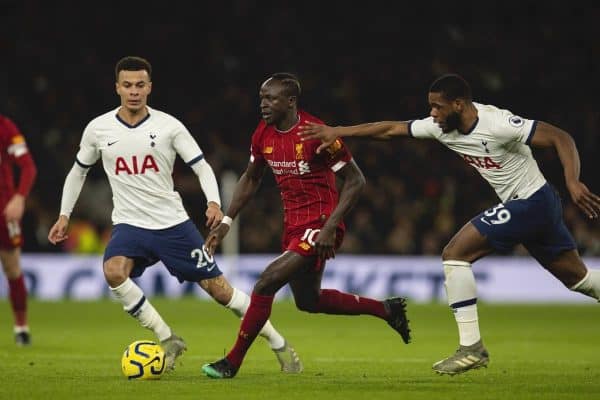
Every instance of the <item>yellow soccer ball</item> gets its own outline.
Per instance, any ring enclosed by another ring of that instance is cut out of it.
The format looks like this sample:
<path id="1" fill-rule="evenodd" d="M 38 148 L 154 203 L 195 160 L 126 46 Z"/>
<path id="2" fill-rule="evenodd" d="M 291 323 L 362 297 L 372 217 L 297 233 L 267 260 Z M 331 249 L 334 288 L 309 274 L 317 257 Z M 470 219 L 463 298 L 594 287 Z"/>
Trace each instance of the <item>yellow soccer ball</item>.
<path id="1" fill-rule="evenodd" d="M 138 340 L 130 344 L 124 351 L 121 361 L 122 373 L 130 380 L 153 380 L 160 379 L 165 369 L 165 355 L 161 346 L 155 342 L 150 340 Z"/>

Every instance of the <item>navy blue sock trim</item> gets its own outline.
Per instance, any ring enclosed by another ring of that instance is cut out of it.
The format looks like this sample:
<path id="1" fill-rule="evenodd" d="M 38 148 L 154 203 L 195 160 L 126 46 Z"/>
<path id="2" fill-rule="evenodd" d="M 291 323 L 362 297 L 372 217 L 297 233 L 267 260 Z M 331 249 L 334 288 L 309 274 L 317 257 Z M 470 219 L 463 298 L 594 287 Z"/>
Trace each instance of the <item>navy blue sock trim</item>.
<path id="1" fill-rule="evenodd" d="M 131 309 L 127 311 L 130 315 L 133 315 L 139 310 L 146 300 L 145 296 L 142 296 L 142 297 L 138 303 Z"/>
<path id="2" fill-rule="evenodd" d="M 470 299 L 454 303 L 449 306 L 454 309 L 455 309 L 472 305 L 477 303 L 477 298 L 472 298 L 474 299 Z"/>

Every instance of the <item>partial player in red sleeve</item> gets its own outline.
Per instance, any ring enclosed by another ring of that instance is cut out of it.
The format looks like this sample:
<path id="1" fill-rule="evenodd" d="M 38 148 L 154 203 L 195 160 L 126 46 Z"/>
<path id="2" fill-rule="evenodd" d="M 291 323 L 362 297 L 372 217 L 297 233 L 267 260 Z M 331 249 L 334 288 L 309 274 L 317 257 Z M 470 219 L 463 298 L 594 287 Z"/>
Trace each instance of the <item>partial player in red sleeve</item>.
<path id="1" fill-rule="evenodd" d="M 234 378 L 249 348 L 270 315 L 275 293 L 289 283 L 298 309 L 308 312 L 342 315 L 370 315 L 383 319 L 400 334 L 405 344 L 411 340 L 405 306 L 405 299 L 400 297 L 380 301 L 330 289 L 320 289 L 326 260 L 334 257 L 342 241 L 345 229 L 343 219 L 355 203 L 365 184 L 364 176 L 342 141 L 337 140 L 317 155 L 320 140 L 302 141 L 298 134 L 299 126 L 308 121 L 318 123 L 318 119 L 299 109 L 297 104 L 300 93 L 300 83 L 293 74 L 278 72 L 265 81 L 260 88 L 260 109 L 262 118 L 252 137 L 250 162 L 237 184 L 227 214 L 219 225 L 209 234 L 206 244 L 211 255 L 227 233 L 231 223 L 259 187 L 265 170 L 270 167 L 281 193 L 284 212 L 284 231 L 282 241 L 282 254 L 269 264 L 259 278 L 254 287 L 249 308 L 242 322 L 235 345 L 223 359 L 203 366 L 202 371 L 211 378 Z M 343 180 L 339 194 L 336 188 L 336 176 Z"/>
<path id="2" fill-rule="evenodd" d="M 8 281 L 9 297 L 13 312 L 15 324 L 14 331 L 16 344 L 22 346 L 29 345 L 31 341 L 27 318 L 27 292 L 20 264 L 20 250 L 23 244 L 23 238 L 21 230 L 21 221 L 25 208 L 25 202 L 34 182 L 37 173 L 35 164 L 28 150 L 24 137 L 16 126 L 9 118 L 0 115 L 0 209 L 2 213 L 0 220 L 0 259 L 4 273 Z M 15 186 L 14 173 L 14 167 L 19 169 L 19 183 Z"/>

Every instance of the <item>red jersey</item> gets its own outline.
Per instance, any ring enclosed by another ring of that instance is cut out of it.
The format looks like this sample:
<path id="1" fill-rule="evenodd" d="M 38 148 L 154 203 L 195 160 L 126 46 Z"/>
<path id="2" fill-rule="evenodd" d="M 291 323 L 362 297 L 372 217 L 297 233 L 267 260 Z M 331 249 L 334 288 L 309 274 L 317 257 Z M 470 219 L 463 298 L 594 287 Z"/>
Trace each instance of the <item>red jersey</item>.
<path id="1" fill-rule="evenodd" d="M 300 124 L 308 121 L 323 124 L 319 119 L 301 110 L 298 113 L 298 122 L 291 128 L 284 132 L 277 130 L 275 126 L 266 124 L 263 120 L 259 123 L 252 136 L 251 155 L 251 163 L 265 163 L 270 166 L 281 193 L 284 212 L 284 223 L 287 229 L 304 226 L 311 223 L 318 222 L 323 223 L 330 215 L 337 205 L 338 201 L 338 193 L 336 187 L 335 173 L 353 158 L 341 139 L 337 139 L 326 151 L 316 154 L 317 147 L 321 144 L 321 140 L 314 140 L 302 141 L 298 133 Z M 339 225 L 343 229 L 343 222 Z"/>
<path id="2" fill-rule="evenodd" d="M 9 118 L 0 115 L 0 205 L 2 209 L 16 192 L 26 197 L 29 193 L 33 184 L 36 174 L 36 167 L 26 145 L 25 139 L 16 126 Z M 14 174 L 13 168 L 16 166 L 20 169 L 20 174 L 19 185 L 15 189 Z"/>

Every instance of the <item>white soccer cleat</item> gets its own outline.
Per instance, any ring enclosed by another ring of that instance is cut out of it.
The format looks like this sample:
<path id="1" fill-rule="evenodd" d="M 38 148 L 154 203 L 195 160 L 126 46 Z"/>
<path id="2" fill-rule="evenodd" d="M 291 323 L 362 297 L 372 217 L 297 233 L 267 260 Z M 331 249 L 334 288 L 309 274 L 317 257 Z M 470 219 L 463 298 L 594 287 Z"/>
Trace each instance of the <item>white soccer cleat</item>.
<path id="1" fill-rule="evenodd" d="M 161 347 L 163 348 L 165 355 L 165 367 L 167 372 L 171 371 L 175 369 L 175 363 L 177 358 L 183 354 L 183 352 L 187 350 L 187 347 L 184 340 L 180 337 L 174 334 L 173 334 L 168 338 L 161 342 Z"/>

